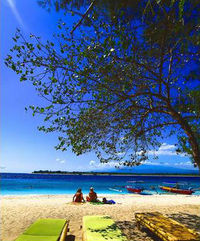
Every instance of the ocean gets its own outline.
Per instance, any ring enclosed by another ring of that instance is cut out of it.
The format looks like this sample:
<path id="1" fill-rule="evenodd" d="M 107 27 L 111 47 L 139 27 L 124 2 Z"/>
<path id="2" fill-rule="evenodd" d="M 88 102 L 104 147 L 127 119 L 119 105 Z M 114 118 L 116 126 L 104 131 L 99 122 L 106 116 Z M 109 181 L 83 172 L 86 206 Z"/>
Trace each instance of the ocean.
<path id="1" fill-rule="evenodd" d="M 20 195 L 43 194 L 74 194 L 78 188 L 82 188 L 83 193 L 86 194 L 89 192 L 89 188 L 92 186 L 98 194 L 126 194 L 127 192 L 125 186 L 129 185 L 133 185 L 135 187 L 142 187 L 146 190 L 150 190 L 150 194 L 163 194 L 166 193 L 159 188 L 160 185 L 165 185 L 169 186 L 171 182 L 172 183 L 177 183 L 184 184 L 183 187 L 189 188 L 189 187 L 199 189 L 199 190 L 194 193 L 194 195 L 200 195 L 200 181 L 200 177 L 180 176 L 131 176 L 96 175 L 67 175 L 45 174 L 38 174 L 16 173 L 0 173 L 0 195 Z"/>

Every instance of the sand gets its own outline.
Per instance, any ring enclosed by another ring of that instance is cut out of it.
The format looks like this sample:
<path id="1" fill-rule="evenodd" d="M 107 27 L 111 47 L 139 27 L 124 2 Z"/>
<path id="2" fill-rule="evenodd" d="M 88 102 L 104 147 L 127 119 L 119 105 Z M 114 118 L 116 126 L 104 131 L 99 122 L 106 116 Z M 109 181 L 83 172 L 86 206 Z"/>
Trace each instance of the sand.
<path id="1" fill-rule="evenodd" d="M 160 195 L 144 196 L 132 194 L 128 195 L 99 195 L 100 200 L 105 196 L 106 198 L 115 200 L 118 203 L 114 205 L 93 205 L 89 203 L 75 205 L 71 203 L 72 195 L 41 195 L 19 196 L 0 196 L 1 202 L 1 240 L 8 241 L 16 239 L 29 225 L 39 218 L 61 218 L 70 220 L 69 228 L 70 228 L 69 234 L 66 240 L 73 241 L 80 241 L 82 237 L 82 229 L 81 231 L 82 217 L 85 215 L 110 215 L 115 220 L 117 224 L 122 230 L 129 240 L 149 240 L 160 240 L 146 230 L 140 231 L 136 227 L 135 222 L 134 213 L 139 212 L 146 212 L 158 211 L 183 223 L 190 228 L 194 229 L 200 233 L 200 196 L 168 195 Z"/>

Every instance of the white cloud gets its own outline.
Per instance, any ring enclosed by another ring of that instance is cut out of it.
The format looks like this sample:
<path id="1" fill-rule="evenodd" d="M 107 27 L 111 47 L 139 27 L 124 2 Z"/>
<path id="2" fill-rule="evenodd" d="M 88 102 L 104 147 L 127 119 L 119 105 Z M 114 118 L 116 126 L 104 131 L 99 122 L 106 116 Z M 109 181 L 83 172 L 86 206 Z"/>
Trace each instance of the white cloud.
<path id="1" fill-rule="evenodd" d="M 176 156 L 185 157 L 187 156 L 183 154 L 179 154 L 179 156 L 176 152 L 176 146 L 171 144 L 163 143 L 157 151 L 153 151 L 151 150 L 147 151 L 148 155 L 152 155 L 161 156 L 163 155 L 168 156 Z M 120 164 L 117 162 L 113 161 L 106 163 L 97 163 L 96 161 L 92 160 L 89 163 L 89 164 L 91 168 L 92 169 L 109 168 L 120 167 Z M 190 165 L 192 168 L 192 165 L 190 161 L 184 162 L 175 162 L 177 163 L 166 162 L 160 161 L 162 162 L 156 161 L 158 162 L 146 160 L 144 163 L 144 164 L 151 165 L 158 165 L 169 166 L 173 165 L 178 166 L 185 166 L 189 167 Z M 120 152 L 115 154 L 122 155 L 125 153 L 120 153 Z M 141 153 L 138 152 L 138 155 L 142 154 Z"/>
<path id="2" fill-rule="evenodd" d="M 9 6 L 11 9 L 11 10 L 16 18 L 18 22 L 20 25 L 21 26 L 25 29 L 26 29 L 25 25 L 16 7 L 15 2 L 14 0 L 7 0 L 7 2 Z"/>
<path id="3" fill-rule="evenodd" d="M 96 162 L 92 160 L 91 160 L 89 164 L 91 166 L 95 166 Z"/>
<path id="4" fill-rule="evenodd" d="M 175 145 L 171 145 L 166 143 L 164 143 L 160 146 L 159 150 L 174 150 L 175 149 Z"/>
<path id="5" fill-rule="evenodd" d="M 150 155 L 154 155 L 158 156 L 162 155 L 173 156 L 178 156 L 176 155 L 183 157 L 185 157 L 185 155 L 183 154 L 179 154 L 179 155 L 176 153 L 176 149 L 175 145 L 171 145 L 166 143 L 163 143 L 157 151 L 151 151 L 153 150 L 148 151 L 149 156 Z"/>
<path id="6" fill-rule="evenodd" d="M 121 156 L 125 154 L 125 152 L 117 152 L 116 155 Z"/>
<path id="7" fill-rule="evenodd" d="M 60 163 L 61 164 L 63 164 L 67 161 L 63 160 L 59 159 L 61 158 L 56 158 L 56 161 Z"/>
<path id="8" fill-rule="evenodd" d="M 93 169 L 96 168 L 94 169 L 102 168 L 106 168 L 119 167 L 120 166 L 118 162 L 110 161 L 112 162 L 104 163 L 100 163 L 102 162 L 98 163 L 96 161 L 92 160 L 89 162 L 89 164 Z"/>
<path id="9" fill-rule="evenodd" d="M 169 165 L 169 163 L 168 162 L 164 162 L 163 165 Z"/>
<path id="10" fill-rule="evenodd" d="M 4 166 L 0 166 L 0 169 L 6 169 L 6 167 Z"/>
<path id="11" fill-rule="evenodd" d="M 177 162 L 173 164 L 176 166 L 182 166 L 193 167 L 193 163 L 192 165 L 191 161 L 186 161 L 188 162 Z"/>
<path id="12" fill-rule="evenodd" d="M 158 162 L 146 161 L 145 160 L 144 164 L 153 165 L 158 165 L 159 163 Z"/>

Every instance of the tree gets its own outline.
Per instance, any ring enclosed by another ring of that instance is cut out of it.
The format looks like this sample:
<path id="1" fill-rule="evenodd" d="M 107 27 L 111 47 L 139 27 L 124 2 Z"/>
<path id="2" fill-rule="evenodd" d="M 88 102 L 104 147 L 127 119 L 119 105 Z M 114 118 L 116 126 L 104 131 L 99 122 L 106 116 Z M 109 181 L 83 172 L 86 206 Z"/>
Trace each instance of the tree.
<path id="1" fill-rule="evenodd" d="M 48 41 L 44 44 L 38 37 L 31 35 L 32 40 L 27 41 L 18 29 L 13 39 L 18 43 L 11 49 L 12 55 L 7 56 L 5 64 L 21 76 L 20 81 L 30 80 L 34 85 L 40 96 L 46 100 L 47 105 L 43 106 L 31 107 L 33 114 L 39 113 L 44 115 L 44 120 L 47 125 L 38 128 L 43 131 L 48 132 L 56 131 L 60 133 L 58 148 L 64 151 L 70 146 L 77 155 L 94 150 L 101 161 L 106 162 L 113 160 L 118 161 L 122 164 L 130 166 L 139 164 L 148 158 L 148 150 L 158 148 L 161 144 L 161 139 L 167 136 L 176 134 L 179 141 L 177 148 L 177 153 L 185 153 L 191 157 L 193 163 L 200 168 L 200 81 L 199 77 L 200 67 L 199 52 L 200 48 L 199 23 L 199 6 L 198 1 L 187 2 L 184 14 L 180 14 L 180 5 L 171 1 L 160 2 L 156 1 L 147 5 L 150 1 L 145 1 L 145 6 L 138 1 L 135 18 L 131 13 L 129 18 L 127 14 L 129 9 L 120 8 L 117 15 L 112 15 L 108 18 L 93 9 L 90 14 L 90 20 L 86 19 L 88 27 L 80 26 L 73 38 L 63 22 L 58 25 L 60 32 L 57 36 L 59 42 Z"/>
<path id="2" fill-rule="evenodd" d="M 182 18 L 184 10 L 184 5 L 190 0 L 181 0 L 177 1 L 171 0 L 166 1 L 156 0 L 134 0 L 136 1 L 128 0 L 120 0 L 122 1 L 114 0 L 92 0 L 94 1 L 86 0 L 55 0 L 38 0 L 38 4 L 43 8 L 48 10 L 50 12 L 53 8 L 57 11 L 64 10 L 65 14 L 70 13 L 73 15 L 77 15 L 81 18 L 71 31 L 72 33 L 83 21 L 83 19 L 90 20 L 90 15 L 88 14 L 94 7 L 96 15 L 101 15 L 103 11 L 105 17 L 106 16 L 110 18 L 116 17 L 120 19 L 120 15 L 122 8 L 124 12 L 123 18 L 128 18 L 129 21 L 137 16 L 141 17 L 141 13 L 145 15 L 145 12 L 150 10 L 152 12 L 155 5 L 162 8 L 162 2 L 164 2 L 171 6 L 178 5 L 178 10 L 179 18 Z M 195 6 L 199 3 L 195 0 L 194 4 Z M 86 24 L 87 26 L 87 20 L 83 23 Z M 85 9 L 84 14 L 82 11 Z"/>

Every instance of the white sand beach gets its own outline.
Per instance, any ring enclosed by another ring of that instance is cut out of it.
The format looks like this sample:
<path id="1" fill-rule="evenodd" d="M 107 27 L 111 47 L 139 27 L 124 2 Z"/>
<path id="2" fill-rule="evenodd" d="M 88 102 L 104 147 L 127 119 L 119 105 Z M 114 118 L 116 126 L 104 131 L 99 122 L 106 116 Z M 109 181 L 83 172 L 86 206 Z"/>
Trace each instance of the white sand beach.
<path id="1" fill-rule="evenodd" d="M 13 196 L 1 196 L 1 240 L 6 241 L 14 240 L 32 223 L 39 218 L 61 218 L 70 220 L 69 228 L 70 228 L 69 234 L 66 240 L 73 240 L 78 241 L 82 240 L 82 229 L 81 231 L 82 217 L 85 215 L 109 215 L 113 218 L 124 233 L 130 240 L 156 240 L 153 236 L 147 232 L 141 232 L 136 228 L 134 214 L 137 212 L 149 212 L 158 211 L 184 224 L 188 227 L 194 229 L 200 233 L 200 196 L 168 195 L 160 195 L 144 196 L 131 194 L 129 195 L 99 195 L 99 199 L 105 196 L 108 200 L 112 199 L 116 201 L 116 205 L 93 205 L 89 203 L 75 205 L 71 203 L 72 195 L 47 195 Z"/>

